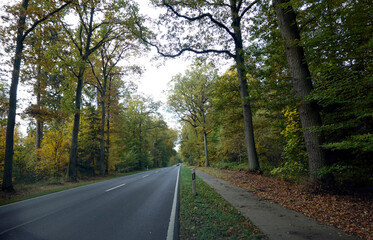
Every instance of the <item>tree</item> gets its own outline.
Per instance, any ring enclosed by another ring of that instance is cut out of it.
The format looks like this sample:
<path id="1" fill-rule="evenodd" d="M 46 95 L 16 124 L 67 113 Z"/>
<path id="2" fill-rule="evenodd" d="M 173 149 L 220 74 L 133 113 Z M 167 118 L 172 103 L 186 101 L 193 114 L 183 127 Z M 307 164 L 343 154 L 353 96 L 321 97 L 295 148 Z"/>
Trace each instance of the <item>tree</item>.
<path id="1" fill-rule="evenodd" d="M 305 57 L 303 47 L 299 45 L 300 39 L 300 35 L 296 20 L 296 16 L 288 0 L 273 0 L 273 4 L 275 8 L 276 14 L 284 43 L 286 56 L 292 78 L 293 87 L 299 102 L 299 111 L 308 157 L 310 179 L 314 181 L 318 179 L 317 171 L 326 165 L 325 153 L 322 148 L 323 140 L 321 133 L 315 131 L 315 128 L 319 127 L 322 125 L 317 103 L 314 101 L 309 101 L 307 98 L 310 94 L 313 88 L 311 79 L 311 75 Z"/>
<path id="2" fill-rule="evenodd" d="M 110 2 L 100 1 L 84 1 L 80 4 L 74 4 L 74 11 L 79 19 L 79 26 L 75 32 L 62 21 L 60 21 L 69 39 L 69 45 L 74 46 L 73 53 L 77 56 L 75 64 L 74 74 L 76 78 L 77 84 L 75 98 L 75 106 L 74 123 L 72 135 L 68 177 L 72 182 L 77 180 L 76 168 L 77 160 L 78 138 L 80 119 L 81 100 L 84 81 L 84 77 L 89 57 L 105 43 L 120 38 L 125 38 L 129 40 L 135 40 L 131 29 L 134 25 L 133 22 L 137 15 L 138 10 L 136 6 L 126 1 L 114 1 Z M 105 9 L 104 16 L 99 16 L 104 8 Z"/>
<path id="3" fill-rule="evenodd" d="M 133 52 L 137 47 L 132 42 L 125 39 L 115 39 L 112 41 L 104 43 L 100 49 L 96 61 L 90 60 L 89 61 L 90 66 L 95 79 L 96 80 L 94 84 L 99 94 L 99 103 L 101 107 L 100 147 L 100 175 L 105 175 L 105 135 L 106 113 L 107 91 L 109 87 L 109 83 L 111 75 L 119 74 L 120 69 L 116 67 L 118 63 L 123 57 L 123 55 L 129 52 L 129 51 Z"/>
<path id="4" fill-rule="evenodd" d="M 176 155 L 176 151 L 174 149 L 175 142 L 177 141 L 178 135 L 176 130 L 168 128 L 167 123 L 162 119 L 157 120 L 156 118 L 154 122 L 157 127 L 152 130 L 153 146 L 152 153 L 153 163 L 153 167 L 164 167 L 168 166 L 172 157 Z"/>
<path id="5" fill-rule="evenodd" d="M 239 85 L 237 79 L 237 75 L 233 67 L 220 77 L 218 79 L 214 86 L 214 91 L 212 97 L 212 118 L 214 127 L 214 131 L 217 136 L 218 141 L 217 141 L 216 145 L 218 157 L 221 162 L 242 162 L 242 159 L 247 158 L 244 143 L 244 133 L 242 132 L 243 118 L 240 98 L 239 89 Z"/>
<path id="6" fill-rule="evenodd" d="M 17 95 L 17 91 L 21 67 L 22 54 L 24 47 L 24 42 L 26 37 L 40 24 L 44 22 L 49 18 L 60 11 L 65 8 L 73 2 L 71 1 L 66 1 L 60 6 L 54 2 L 50 5 L 56 7 L 48 13 L 40 16 L 36 19 L 31 19 L 31 25 L 26 24 L 26 20 L 29 15 L 31 15 L 28 9 L 30 1 L 28 0 L 23 0 L 19 9 L 19 12 L 16 13 L 18 17 L 17 28 L 17 32 L 15 53 L 13 61 L 13 66 L 11 84 L 9 94 L 9 108 L 7 124 L 6 143 L 4 172 L 2 188 L 3 191 L 14 192 L 12 181 L 12 165 L 13 157 L 14 133 L 16 110 Z"/>
<path id="7" fill-rule="evenodd" d="M 153 123 L 158 114 L 157 111 L 160 105 L 158 102 L 154 102 L 152 99 L 137 95 L 133 95 L 129 101 L 124 104 L 124 107 L 116 123 L 116 128 L 119 134 L 116 136 L 115 143 L 117 149 L 115 151 L 118 159 L 116 167 L 118 171 L 122 171 L 122 172 L 134 170 L 140 170 L 152 166 L 151 151 L 153 145 L 152 143 L 151 132 L 160 126 Z"/>
<path id="8" fill-rule="evenodd" d="M 217 78 L 217 70 L 210 64 L 197 61 L 191 68 L 191 70 L 187 70 L 184 76 L 180 74 L 173 77 L 172 82 L 175 85 L 169 90 L 168 103 L 172 111 L 176 113 L 182 121 L 189 123 L 194 128 L 197 134 L 197 128 L 201 127 L 204 141 L 205 165 L 209 167 L 208 149 L 207 144 L 207 125 L 206 118 L 211 106 L 211 97 L 214 87 L 214 83 Z"/>
<path id="9" fill-rule="evenodd" d="M 174 44 L 171 53 L 159 44 L 153 43 L 145 39 L 144 41 L 157 48 L 158 53 L 166 57 L 176 57 L 180 55 L 184 52 L 192 52 L 198 54 L 206 54 L 210 53 L 217 54 L 223 54 L 228 57 L 234 59 L 236 66 L 237 74 L 240 87 L 241 104 L 243 109 L 244 123 L 245 143 L 247 151 L 249 169 L 260 169 L 255 145 L 249 89 L 248 90 L 245 62 L 244 41 L 242 35 L 242 24 L 247 24 L 244 20 L 250 10 L 257 1 L 248 2 L 240 0 L 231 0 L 229 1 L 205 1 L 185 2 L 181 3 L 178 1 L 153 1 L 160 6 L 165 6 L 168 10 L 163 20 L 171 23 L 168 38 L 169 41 L 173 40 Z M 211 45 L 218 47 L 211 49 Z M 177 23 L 177 19 L 182 20 Z"/>
<path id="10" fill-rule="evenodd" d="M 373 19 L 371 18 L 373 7 L 367 0 L 357 1 L 338 0 L 334 1 L 313 2 L 308 4 L 302 2 L 302 11 L 298 10 L 297 19 L 298 23 L 301 28 L 301 38 L 314 85 L 314 89 L 311 94 L 310 99 L 318 102 L 322 119 L 322 126 L 319 130 L 323 132 L 325 139 L 323 146 L 326 152 L 328 166 L 322 169 L 323 174 L 332 174 L 338 183 L 354 182 L 361 184 L 369 183 L 369 177 L 373 169 L 371 158 L 373 147 L 373 137 L 372 133 L 373 123 L 373 100 L 371 92 L 373 85 L 372 77 L 373 55 L 370 45 L 372 41 Z"/>

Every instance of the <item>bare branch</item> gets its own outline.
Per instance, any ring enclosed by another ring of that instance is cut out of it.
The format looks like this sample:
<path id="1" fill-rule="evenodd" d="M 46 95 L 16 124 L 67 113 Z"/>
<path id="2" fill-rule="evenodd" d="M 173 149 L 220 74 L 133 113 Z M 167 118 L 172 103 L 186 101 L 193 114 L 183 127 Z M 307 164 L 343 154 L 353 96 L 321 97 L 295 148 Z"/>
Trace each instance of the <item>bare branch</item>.
<path id="1" fill-rule="evenodd" d="M 243 11 L 240 16 L 240 18 L 244 18 L 243 17 L 246 13 L 247 11 L 251 9 L 251 7 L 252 7 L 259 1 L 257 0 L 254 1 L 246 7 Z"/>
<path id="2" fill-rule="evenodd" d="M 38 25 L 46 20 L 53 15 L 57 13 L 66 7 L 73 2 L 71 0 L 69 1 L 68 1 L 57 9 L 49 13 L 42 18 L 38 20 L 28 29 L 27 29 L 23 35 L 22 40 L 23 41 L 29 33 L 33 31 L 37 26 Z"/>
<path id="3" fill-rule="evenodd" d="M 145 43 L 151 46 L 155 47 L 158 53 L 159 54 L 164 57 L 174 58 L 179 56 L 183 54 L 185 52 L 192 52 L 198 54 L 214 53 L 219 54 L 226 54 L 230 57 L 235 59 L 236 55 L 227 50 L 208 49 L 202 50 L 198 50 L 191 48 L 185 48 L 181 49 L 178 53 L 174 54 L 171 54 L 163 53 L 160 49 L 156 44 L 151 43 L 142 37 L 140 37 Z"/>
<path id="4" fill-rule="evenodd" d="M 206 17 L 208 18 L 215 24 L 219 27 L 223 29 L 235 40 L 236 40 L 236 37 L 234 33 L 230 31 L 230 29 L 225 25 L 219 21 L 214 18 L 210 13 L 205 13 L 195 17 L 190 17 L 179 13 L 169 4 L 168 4 L 164 1 L 163 0 L 163 5 L 170 9 L 176 16 L 183 18 L 190 21 L 194 21 L 199 20 Z"/>

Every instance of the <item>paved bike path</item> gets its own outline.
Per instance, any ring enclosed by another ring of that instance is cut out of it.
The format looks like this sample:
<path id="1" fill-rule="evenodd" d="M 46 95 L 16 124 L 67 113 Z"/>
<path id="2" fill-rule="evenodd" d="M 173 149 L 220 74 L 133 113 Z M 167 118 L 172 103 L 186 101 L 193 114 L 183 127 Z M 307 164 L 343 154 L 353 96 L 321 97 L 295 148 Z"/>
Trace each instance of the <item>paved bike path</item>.
<path id="1" fill-rule="evenodd" d="M 284 239 L 289 240 L 325 240 L 347 240 L 358 239 L 358 238 L 347 236 L 343 231 L 333 227 L 322 224 L 313 219 L 292 210 L 286 208 L 278 204 L 267 200 L 261 199 L 251 192 L 245 189 L 236 186 L 229 182 L 217 178 L 203 172 L 196 170 L 197 175 L 213 188 L 225 199 L 233 205 L 242 215 L 251 220 L 252 223 L 256 226 L 271 240 L 280 240 Z"/>

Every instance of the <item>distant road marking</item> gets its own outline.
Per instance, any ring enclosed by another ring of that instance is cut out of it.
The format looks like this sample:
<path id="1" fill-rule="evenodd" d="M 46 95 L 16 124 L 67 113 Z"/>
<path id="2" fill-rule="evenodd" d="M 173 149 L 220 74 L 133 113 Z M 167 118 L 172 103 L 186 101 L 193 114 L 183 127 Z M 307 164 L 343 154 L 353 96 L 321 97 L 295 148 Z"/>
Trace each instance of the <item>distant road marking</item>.
<path id="1" fill-rule="evenodd" d="M 146 175 L 141 178 L 145 178 L 149 176 L 150 175 Z"/>
<path id="2" fill-rule="evenodd" d="M 122 184 L 112 188 L 106 190 L 106 192 L 108 192 L 123 186 L 127 184 L 124 184 L 126 183 Z"/>
<path id="3" fill-rule="evenodd" d="M 173 203 L 171 212 L 169 225 L 168 227 L 167 240 L 174 240 L 175 221 L 176 217 L 176 210 L 177 202 L 179 179 L 180 168 L 179 167 L 178 171 L 176 183 L 175 187 Z"/>

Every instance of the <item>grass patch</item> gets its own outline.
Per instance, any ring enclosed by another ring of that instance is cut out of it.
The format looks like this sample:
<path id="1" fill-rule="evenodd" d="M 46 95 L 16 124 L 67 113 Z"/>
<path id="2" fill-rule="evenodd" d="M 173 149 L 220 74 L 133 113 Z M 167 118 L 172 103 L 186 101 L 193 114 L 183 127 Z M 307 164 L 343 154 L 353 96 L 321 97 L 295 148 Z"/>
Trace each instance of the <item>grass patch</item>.
<path id="1" fill-rule="evenodd" d="M 183 166 L 180 173 L 180 239 L 202 239 L 206 240 L 211 239 L 264 239 L 261 233 L 243 216 L 229 203 L 225 200 L 208 185 L 196 176 L 197 196 L 192 195 L 192 190 L 191 171 Z"/>
<path id="2" fill-rule="evenodd" d="M 116 178 L 143 172 L 144 171 L 135 171 L 133 172 L 123 173 L 111 175 L 103 177 L 99 176 L 88 178 L 82 179 L 75 183 L 71 182 L 63 182 L 56 184 L 52 184 L 48 182 L 40 182 L 29 184 L 13 184 L 16 191 L 15 193 L 5 193 L 0 190 L 0 206 L 8 204 L 41 196 L 82 186 Z"/>

